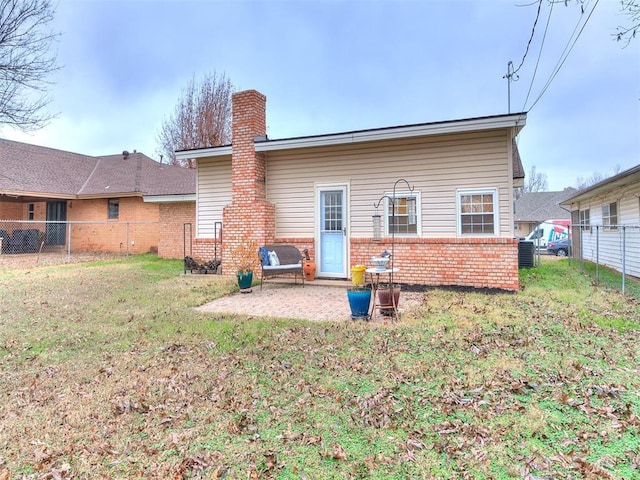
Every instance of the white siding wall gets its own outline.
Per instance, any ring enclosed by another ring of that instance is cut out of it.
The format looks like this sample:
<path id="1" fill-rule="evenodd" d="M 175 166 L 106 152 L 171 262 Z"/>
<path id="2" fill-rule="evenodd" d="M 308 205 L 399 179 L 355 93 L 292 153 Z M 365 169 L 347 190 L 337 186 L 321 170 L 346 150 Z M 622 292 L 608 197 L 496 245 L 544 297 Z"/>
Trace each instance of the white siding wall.
<path id="1" fill-rule="evenodd" d="M 196 238 L 214 238 L 214 225 L 216 221 L 222 221 L 223 208 L 231 202 L 231 156 L 202 159 L 198 159 L 197 166 L 198 170 L 197 181 L 196 226 Z"/>
<path id="2" fill-rule="evenodd" d="M 582 202 L 579 206 L 579 210 L 590 209 L 590 224 L 602 226 L 602 205 L 618 201 L 618 225 L 625 225 L 624 236 L 625 272 L 631 275 L 640 277 L 640 198 L 640 184 L 636 184 Z M 606 265 L 621 271 L 623 255 L 623 229 L 612 230 L 596 229 L 582 231 L 582 246 L 584 259 Z"/>
<path id="3" fill-rule="evenodd" d="M 349 187 L 350 212 L 351 216 L 350 237 L 371 237 L 373 206 L 382 195 L 393 190 L 394 182 L 403 177 L 421 193 L 422 207 L 422 237 L 456 237 L 456 190 L 464 188 L 499 188 L 499 218 L 500 236 L 513 237 L 511 165 L 510 153 L 511 143 L 510 132 L 500 130 L 474 133 L 445 135 L 430 137 L 335 146 L 330 148 L 310 148 L 268 153 L 267 166 L 267 199 L 276 204 L 276 237 L 314 237 L 314 197 L 316 184 L 347 183 Z M 406 190 L 404 182 L 398 184 L 397 192 Z M 378 213 L 384 214 L 382 206 Z"/>

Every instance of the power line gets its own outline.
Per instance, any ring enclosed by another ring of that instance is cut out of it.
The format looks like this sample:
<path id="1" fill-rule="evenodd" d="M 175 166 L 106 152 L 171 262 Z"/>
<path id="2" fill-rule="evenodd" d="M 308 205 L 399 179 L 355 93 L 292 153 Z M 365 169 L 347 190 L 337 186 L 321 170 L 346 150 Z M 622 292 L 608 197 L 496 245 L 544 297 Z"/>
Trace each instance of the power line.
<path id="1" fill-rule="evenodd" d="M 511 92 L 510 87 L 512 81 L 518 81 L 519 77 L 517 73 L 523 65 L 527 55 L 529 51 L 530 46 L 534 37 L 536 27 L 540 14 L 542 4 L 542 0 L 537 0 L 538 6 L 536 15 L 529 40 L 526 47 L 522 60 L 519 66 L 514 69 L 512 60 L 508 62 L 507 73 L 502 77 L 507 79 L 508 83 L 508 113 L 511 113 Z M 532 5 L 536 2 L 526 5 L 528 6 Z"/>
<path id="2" fill-rule="evenodd" d="M 531 81 L 529 87 L 526 98 L 521 111 L 525 111 L 525 107 L 529 98 L 537 72 L 541 57 L 548 29 L 550 22 L 551 16 L 553 9 L 554 3 L 551 3 L 551 7 L 549 13 L 542 40 L 536 63 Z"/>
<path id="3" fill-rule="evenodd" d="M 557 75 L 568 57 L 585 28 L 597 6 L 600 0 L 596 0 L 594 5 L 575 38 L 571 44 L 571 41 L 580 23 L 580 19 L 575 27 L 571 37 L 569 39 L 567 45 L 563 51 L 553 71 L 539 95 L 528 110 L 530 112 L 539 101 L 545 93 L 550 85 Z"/>
<path id="4" fill-rule="evenodd" d="M 522 60 L 520 64 L 512 73 L 514 74 L 518 72 L 523 65 L 527 55 L 534 36 L 537 23 L 540 15 L 542 3 L 543 0 L 538 0 L 538 8 L 535 20 L 533 25 L 531 34 L 524 53 Z"/>

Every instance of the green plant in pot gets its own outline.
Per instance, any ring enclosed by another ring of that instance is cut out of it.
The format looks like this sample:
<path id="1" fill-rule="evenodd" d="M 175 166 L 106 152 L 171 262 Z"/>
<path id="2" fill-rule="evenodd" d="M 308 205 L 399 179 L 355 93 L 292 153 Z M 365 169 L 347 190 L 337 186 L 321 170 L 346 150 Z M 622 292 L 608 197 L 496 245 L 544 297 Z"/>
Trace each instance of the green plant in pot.
<path id="1" fill-rule="evenodd" d="M 252 291 L 251 289 L 253 281 L 253 272 L 260 267 L 260 259 L 258 253 L 258 246 L 255 240 L 247 237 L 232 249 L 231 256 L 235 269 L 239 288 L 242 293 L 248 293 Z"/>

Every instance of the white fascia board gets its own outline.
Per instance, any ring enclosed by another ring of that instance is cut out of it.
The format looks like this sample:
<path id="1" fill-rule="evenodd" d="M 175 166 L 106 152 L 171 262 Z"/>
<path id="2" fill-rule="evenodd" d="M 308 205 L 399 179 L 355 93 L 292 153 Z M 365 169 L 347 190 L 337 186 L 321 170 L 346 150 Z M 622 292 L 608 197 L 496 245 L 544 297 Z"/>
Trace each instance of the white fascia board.
<path id="1" fill-rule="evenodd" d="M 261 141 L 255 142 L 255 151 L 260 152 L 287 149 L 337 145 L 382 140 L 398 139 L 422 136 L 506 128 L 515 128 L 517 133 L 526 123 L 526 112 L 506 115 L 440 122 L 365 130 L 341 133 Z M 227 156 L 232 154 L 232 145 L 182 151 L 176 152 L 176 160 L 184 160 L 211 157 Z"/>
<path id="2" fill-rule="evenodd" d="M 326 146 L 384 140 L 398 139 L 422 136 L 506 128 L 516 128 L 518 132 L 526 123 L 526 113 L 517 114 L 494 117 L 445 122 L 397 127 L 333 134 L 276 140 L 255 143 L 255 150 L 260 152 L 284 149 Z"/>
<path id="3" fill-rule="evenodd" d="M 180 151 L 176 152 L 176 160 L 187 160 L 200 158 L 222 156 L 227 155 L 231 155 L 232 151 L 232 147 L 230 145 L 228 146 L 215 147 L 200 149 Z"/>
<path id="4" fill-rule="evenodd" d="M 165 203 L 188 202 L 196 202 L 196 194 L 186 194 L 184 195 L 168 195 L 146 196 L 143 197 L 143 202 L 148 203 Z"/>

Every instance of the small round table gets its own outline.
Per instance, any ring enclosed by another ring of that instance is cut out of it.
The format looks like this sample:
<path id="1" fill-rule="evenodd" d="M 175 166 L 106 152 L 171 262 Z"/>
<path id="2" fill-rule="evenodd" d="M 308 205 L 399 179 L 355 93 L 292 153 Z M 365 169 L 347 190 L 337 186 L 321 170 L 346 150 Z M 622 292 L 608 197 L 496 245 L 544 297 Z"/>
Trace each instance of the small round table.
<path id="1" fill-rule="evenodd" d="M 391 312 L 391 318 L 399 318 L 399 312 L 397 306 L 397 302 L 395 298 L 393 285 L 392 282 L 392 274 L 399 272 L 399 268 L 391 268 L 379 269 L 374 267 L 365 269 L 365 274 L 369 274 L 372 287 L 372 296 L 373 298 L 370 317 L 375 320 L 376 308 L 377 307 Z M 380 279 L 380 275 L 388 275 L 389 295 L 389 304 L 383 305 L 380 302 L 377 294 L 379 289 Z"/>

